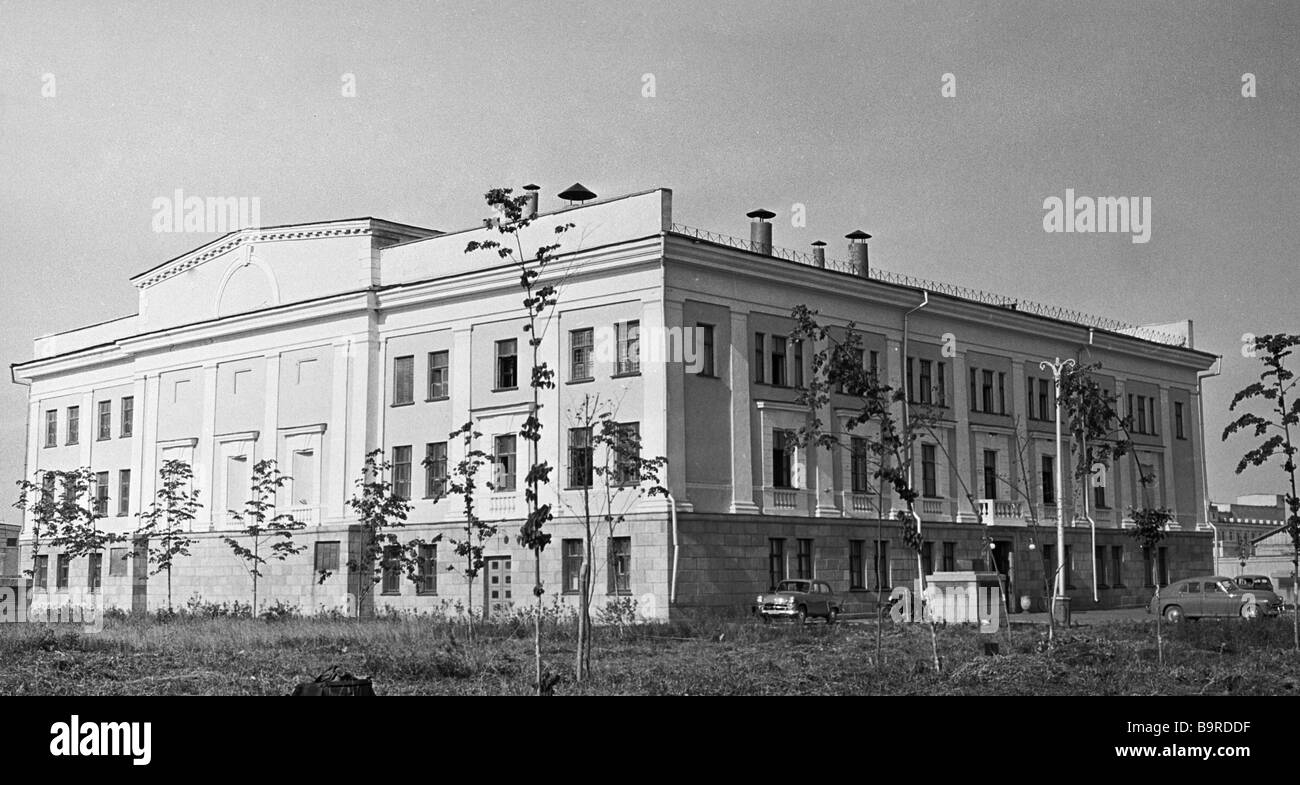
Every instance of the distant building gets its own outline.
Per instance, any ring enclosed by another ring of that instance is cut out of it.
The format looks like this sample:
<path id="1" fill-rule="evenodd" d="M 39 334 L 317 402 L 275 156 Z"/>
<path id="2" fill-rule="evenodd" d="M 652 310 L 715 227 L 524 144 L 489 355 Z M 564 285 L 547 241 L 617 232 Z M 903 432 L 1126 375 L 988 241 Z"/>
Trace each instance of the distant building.
<path id="1" fill-rule="evenodd" d="M 1217 527 L 1219 548 L 1216 556 L 1226 563 L 1253 555 L 1256 539 L 1285 523 L 1287 516 L 1284 494 L 1252 494 L 1238 497 L 1234 503 L 1213 502 L 1210 509 L 1211 521 Z"/>
<path id="2" fill-rule="evenodd" d="M 1190 323 L 1171 333 L 1090 318 L 1067 310 L 890 273 L 868 265 L 866 233 L 851 233 L 847 262 L 775 248 L 767 211 L 755 211 L 748 241 L 674 223 L 670 190 L 658 189 L 542 213 L 524 235 L 524 248 L 562 243 L 550 280 L 560 285 L 559 304 L 541 343 L 558 385 L 543 394 L 541 455 L 555 470 L 544 492 L 558 514 L 541 567 L 549 596 L 571 604 L 581 561 L 579 510 L 592 454 L 575 412 L 590 395 L 612 404 L 615 420 L 640 434 L 643 456 L 666 456 L 669 499 L 628 500 L 626 523 L 597 537 L 596 602 L 635 598 L 643 615 L 662 618 L 687 605 L 739 608 L 780 578 L 817 576 L 869 607 L 880 592 L 914 581 L 918 563 L 890 519 L 898 499 L 877 499 L 866 456 L 843 430 L 854 399 L 836 393 L 819 414 L 824 426 L 846 439 L 842 449 L 795 447 L 792 438 L 808 417 L 795 400 L 816 348 L 791 340 L 793 305 L 806 304 L 839 329 L 851 322 L 864 334 L 863 362 L 940 419 L 915 454 L 926 572 L 990 568 L 1008 575 L 1014 597 L 1041 595 L 1044 557 L 1055 567 L 1052 520 L 1067 519 L 1067 581 L 1077 606 L 1112 605 L 1145 602 L 1154 583 L 1211 571 L 1199 376 L 1215 358 L 1192 347 Z M 256 460 L 272 457 L 291 479 L 277 508 L 305 522 L 305 554 L 266 567 L 261 596 L 315 610 L 366 595 L 364 580 L 345 567 L 359 549 L 359 533 L 347 503 L 367 452 L 379 449 L 393 463 L 393 486 L 413 502 L 409 537 L 452 536 L 463 523 L 461 500 L 445 496 L 448 474 L 463 454 L 451 431 L 471 419 L 493 461 L 494 490 L 480 492 L 479 515 L 502 523 L 473 603 L 498 609 L 531 599 L 533 560 L 513 539 L 525 512 L 526 443 L 518 433 L 532 409 L 517 270 L 491 253 L 465 254 L 467 242 L 501 237 L 486 227 L 451 233 L 366 218 L 235 231 L 135 276 L 140 308 L 134 315 L 40 338 L 13 376 L 30 387 L 26 470 L 90 466 L 108 527 L 128 534 L 168 458 L 190 462 L 205 507 L 192 528 L 200 542 L 174 572 L 176 599 L 248 600 L 249 579 L 224 545 Z M 1055 487 L 1053 378 L 1038 362 L 1058 357 L 1101 363 L 1100 382 L 1135 420 L 1134 451 L 1084 484 Z M 35 579 L 51 590 L 93 585 L 110 603 L 142 609 L 160 604 L 163 584 L 124 544 L 93 563 L 44 552 Z M 446 609 L 468 598 L 446 541 L 420 552 L 417 583 L 390 569 L 367 603 L 416 610 Z M 1176 521 L 1161 547 L 1143 555 L 1124 529 L 1134 505 L 1172 508 Z M 577 229 L 556 239 L 554 226 L 572 222 Z M 1097 528 L 1094 547 L 1082 500 Z M 1027 525 L 1031 510 L 1048 528 Z M 1141 489 L 1138 466 L 1154 482 Z"/>

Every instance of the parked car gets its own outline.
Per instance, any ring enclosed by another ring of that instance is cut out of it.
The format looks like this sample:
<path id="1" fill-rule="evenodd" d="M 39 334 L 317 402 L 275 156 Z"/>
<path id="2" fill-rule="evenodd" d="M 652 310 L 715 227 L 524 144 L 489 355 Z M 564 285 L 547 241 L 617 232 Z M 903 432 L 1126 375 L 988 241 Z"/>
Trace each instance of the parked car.
<path id="1" fill-rule="evenodd" d="M 1256 574 L 1237 575 L 1234 579 L 1238 586 L 1249 591 L 1263 590 L 1277 593 L 1271 580 L 1268 576 Z"/>
<path id="2" fill-rule="evenodd" d="M 810 616 L 825 617 L 828 623 L 834 623 L 842 609 L 842 603 L 827 583 L 819 580 L 792 579 L 781 581 L 772 592 L 759 594 L 752 612 L 766 623 L 775 618 L 790 618 L 803 622 Z"/>
<path id="3" fill-rule="evenodd" d="M 1231 578 L 1224 576 L 1202 576 L 1177 581 L 1162 589 L 1148 604 L 1148 611 L 1160 614 L 1171 623 L 1177 623 L 1185 618 L 1228 617 L 1252 618 L 1280 613 L 1283 605 L 1281 598 L 1271 590 L 1244 588 Z"/>

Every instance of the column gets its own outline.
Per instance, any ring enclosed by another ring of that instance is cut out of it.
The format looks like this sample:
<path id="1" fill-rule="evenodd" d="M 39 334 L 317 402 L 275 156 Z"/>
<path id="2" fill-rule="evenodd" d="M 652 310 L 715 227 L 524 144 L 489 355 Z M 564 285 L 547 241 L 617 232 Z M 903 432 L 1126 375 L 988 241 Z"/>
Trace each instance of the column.
<path id="1" fill-rule="evenodd" d="M 217 383 L 217 363 L 205 363 L 202 368 L 201 377 L 203 399 L 201 412 L 200 435 L 196 452 L 194 471 L 195 489 L 199 491 L 202 498 L 208 498 L 207 514 L 210 518 L 210 525 L 219 524 L 223 516 L 218 510 L 225 500 L 224 494 L 218 493 L 215 487 L 214 453 Z"/>
<path id="2" fill-rule="evenodd" d="M 759 513 L 760 509 L 754 502 L 752 441 L 751 437 L 752 417 L 748 319 L 747 313 L 732 311 L 730 317 L 730 348 L 728 358 L 728 383 L 731 394 L 730 428 L 732 463 L 732 500 L 728 510 L 733 513 Z"/>
<path id="3" fill-rule="evenodd" d="M 666 341 L 668 325 L 667 304 L 661 299 L 662 291 L 657 292 L 643 300 L 640 316 L 640 359 L 642 400 L 641 431 L 643 456 L 664 456 L 669 458 L 665 476 L 660 478 L 665 486 L 675 493 L 682 489 L 681 479 L 684 475 L 684 447 L 678 446 L 678 454 L 674 456 L 670 436 L 670 419 L 681 420 L 685 415 L 679 407 L 674 415 L 670 408 L 669 378 L 671 374 L 670 358 Z M 645 499 L 637 505 L 639 510 L 668 509 L 666 500 L 657 498 Z M 682 313 L 681 305 L 676 304 L 675 314 L 679 327 Z M 679 363 L 677 363 L 678 387 L 682 388 Z"/>
<path id="4" fill-rule="evenodd" d="M 983 495 L 981 483 L 983 479 L 975 477 L 970 422 L 970 408 L 967 365 L 964 352 L 958 352 L 953 359 L 953 410 L 955 425 L 955 445 L 954 454 L 956 465 L 953 469 L 977 498 Z M 970 501 L 961 491 L 960 483 L 955 483 L 957 498 L 957 523 L 973 523 L 979 520 Z M 1016 366 L 1013 362 L 1013 397 L 1015 388 Z"/>
<path id="5" fill-rule="evenodd" d="M 1193 462 L 1194 486 L 1193 491 L 1197 506 L 1195 517 L 1198 529 L 1209 522 L 1207 506 L 1209 497 L 1205 475 L 1202 418 L 1200 384 L 1197 388 L 1190 391 L 1188 419 L 1184 422 L 1184 426 L 1191 439 Z"/>
<path id="6" fill-rule="evenodd" d="M 146 408 L 147 376 L 136 376 L 133 381 L 133 390 L 134 420 L 130 448 L 130 465 L 133 475 L 128 502 L 130 510 L 136 513 L 142 511 L 145 502 L 152 498 L 154 483 L 145 464 L 145 445 L 153 443 L 147 440 L 145 424 L 152 409 Z M 120 421 L 121 413 L 119 409 L 118 416 Z"/>
<path id="7" fill-rule="evenodd" d="M 35 481 L 34 473 L 37 469 L 42 468 L 40 458 L 41 450 L 44 443 L 44 414 L 38 400 L 30 400 L 27 423 L 27 459 L 23 467 L 24 474 L 22 479 Z M 31 518 L 30 514 L 24 513 L 21 523 L 24 533 L 30 534 Z"/>
<path id="8" fill-rule="evenodd" d="M 333 342 L 331 393 L 331 409 L 326 433 L 324 437 L 328 444 L 328 462 L 326 487 L 321 490 L 321 501 L 325 509 L 322 513 L 322 519 L 345 520 L 348 516 L 347 500 L 352 487 L 352 479 L 347 476 L 349 389 L 348 383 L 350 371 L 350 339 L 340 339 Z"/>

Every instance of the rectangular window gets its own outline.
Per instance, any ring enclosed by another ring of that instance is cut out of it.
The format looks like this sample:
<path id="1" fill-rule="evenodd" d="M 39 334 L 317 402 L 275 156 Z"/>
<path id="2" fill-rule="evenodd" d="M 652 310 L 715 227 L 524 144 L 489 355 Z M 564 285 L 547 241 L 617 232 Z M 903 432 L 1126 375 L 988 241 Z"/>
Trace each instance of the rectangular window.
<path id="1" fill-rule="evenodd" d="M 864 560 L 865 540 L 849 540 L 849 556 L 850 590 L 863 590 L 866 586 L 866 578 L 864 568 L 865 564 Z"/>
<path id="2" fill-rule="evenodd" d="M 512 434 L 496 436 L 494 440 L 494 491 L 516 491 L 516 436 Z"/>
<path id="3" fill-rule="evenodd" d="M 873 571 L 873 589 L 878 592 L 888 591 L 891 587 L 889 548 L 889 541 L 876 540 L 872 542 L 874 546 Z"/>
<path id="4" fill-rule="evenodd" d="M 927 576 L 933 574 L 934 570 L 933 553 L 933 543 L 930 541 L 923 541 L 922 546 L 921 558 L 922 564 L 922 573 Z"/>
<path id="5" fill-rule="evenodd" d="M 395 357 L 393 375 L 393 405 L 401 405 L 413 403 L 414 387 L 414 355 Z"/>
<path id="6" fill-rule="evenodd" d="M 979 411 L 979 401 L 977 395 L 977 377 L 978 373 L 975 368 L 971 368 L 968 372 L 969 379 L 968 384 L 969 387 L 968 394 L 969 407 L 971 411 Z"/>
<path id="7" fill-rule="evenodd" d="M 801 538 L 797 540 L 797 577 L 801 579 L 811 579 L 814 577 L 813 572 L 813 540 Z"/>
<path id="8" fill-rule="evenodd" d="M 417 552 L 417 595 L 433 595 L 437 593 L 437 544 L 419 544 Z"/>
<path id="9" fill-rule="evenodd" d="M 57 446 L 57 410 L 47 410 L 45 413 L 45 447 L 52 448 Z"/>
<path id="10" fill-rule="evenodd" d="M 1110 577 L 1113 582 L 1112 587 L 1124 587 L 1123 576 L 1123 545 L 1115 545 L 1111 547 L 1111 566 Z"/>
<path id="11" fill-rule="evenodd" d="M 938 496 L 936 474 L 936 446 L 932 444 L 922 444 L 922 474 L 923 496 L 933 498 Z"/>
<path id="12" fill-rule="evenodd" d="M 406 500 L 411 499 L 411 469 L 412 449 L 410 445 L 396 446 L 393 449 L 392 472 L 392 493 L 399 498 Z"/>
<path id="13" fill-rule="evenodd" d="M 400 595 L 401 555 L 401 546 L 390 545 L 383 547 L 381 593 L 385 595 Z"/>
<path id="14" fill-rule="evenodd" d="M 1054 419 L 1050 413 L 1049 380 L 1045 379 L 1038 379 L 1039 419 L 1044 420 Z"/>
<path id="15" fill-rule="evenodd" d="M 1027 376 L 1026 391 L 1026 415 L 1027 419 L 1039 419 L 1034 407 L 1035 391 L 1035 378 L 1032 376 Z"/>
<path id="16" fill-rule="evenodd" d="M 1146 397 L 1139 395 L 1137 398 L 1137 425 L 1136 429 L 1138 433 L 1148 433 L 1147 428 L 1147 414 Z"/>
<path id="17" fill-rule="evenodd" d="M 981 390 L 981 411 L 991 413 L 995 411 L 993 397 L 993 380 L 994 376 L 993 371 L 988 370 L 984 370 L 982 376 L 983 382 Z"/>
<path id="18" fill-rule="evenodd" d="M 617 353 L 615 374 L 635 374 L 640 372 L 639 327 L 639 320 L 632 320 L 616 324 L 616 335 Z"/>
<path id="19" fill-rule="evenodd" d="M 757 383 L 765 383 L 765 375 L 764 370 L 766 361 L 765 354 L 765 346 L 764 333 L 758 332 L 754 334 L 754 381 Z"/>
<path id="20" fill-rule="evenodd" d="M 905 364 L 905 373 L 906 395 L 908 403 L 913 403 L 917 402 L 916 384 L 914 380 L 913 368 L 914 364 L 912 357 L 907 357 Z"/>
<path id="21" fill-rule="evenodd" d="M 782 429 L 773 429 L 772 436 L 772 485 L 776 488 L 792 488 L 793 474 L 792 468 L 795 432 Z"/>
<path id="22" fill-rule="evenodd" d="M 64 554 L 59 554 L 56 558 L 56 589 L 64 589 L 68 588 L 69 582 L 69 568 L 70 560 L 68 555 Z"/>
<path id="23" fill-rule="evenodd" d="M 1107 557 L 1105 546 L 1096 546 L 1094 552 L 1094 556 L 1096 568 L 1096 582 L 1099 587 L 1108 587 L 1106 571 Z"/>
<path id="24" fill-rule="evenodd" d="M 569 428 L 568 435 L 568 488 L 583 488 L 592 486 L 593 470 L 593 460 L 592 431 L 590 427 Z"/>
<path id="25" fill-rule="evenodd" d="M 615 433 L 613 478 L 616 485 L 638 485 L 640 481 L 640 447 L 639 422 L 620 423 Z"/>
<path id="26" fill-rule="evenodd" d="M 1074 581 L 1073 546 L 1067 543 L 1064 547 L 1064 561 L 1065 583 L 1067 589 L 1071 589 L 1075 588 Z"/>
<path id="27" fill-rule="evenodd" d="M 109 554 L 109 577 L 125 577 L 127 574 L 126 566 L 129 552 L 127 548 L 111 548 Z"/>
<path id="28" fill-rule="evenodd" d="M 1177 439 L 1185 439 L 1184 418 L 1183 402 L 1174 402 L 1174 417 L 1175 435 Z"/>
<path id="29" fill-rule="evenodd" d="M 798 388 L 802 388 L 804 384 L 804 372 L 803 341 L 798 339 L 793 341 L 793 385 Z"/>
<path id="30" fill-rule="evenodd" d="M 997 499 L 997 452 L 992 450 L 983 450 L 983 477 L 985 498 L 990 499 Z"/>
<path id="31" fill-rule="evenodd" d="M 780 538 L 769 538 L 769 590 L 775 590 L 776 586 L 785 578 L 785 540 Z"/>
<path id="32" fill-rule="evenodd" d="M 449 351 L 443 350 L 428 353 L 428 372 L 427 397 L 431 400 L 437 400 L 449 397 Z"/>
<path id="33" fill-rule="evenodd" d="M 920 370 L 919 389 L 920 402 L 923 404 L 929 404 L 933 402 L 933 394 L 932 361 L 924 359 L 919 361 Z"/>
<path id="34" fill-rule="evenodd" d="M 97 472 L 95 475 L 93 497 L 95 514 L 99 516 L 108 516 L 109 488 L 109 472 Z"/>
<path id="35" fill-rule="evenodd" d="M 1007 414 L 1006 403 L 1006 374 L 1003 372 L 998 372 L 998 413 L 1002 415 Z"/>
<path id="36" fill-rule="evenodd" d="M 787 339 L 783 336 L 772 336 L 771 343 L 771 384 L 775 386 L 787 386 Z"/>
<path id="37" fill-rule="evenodd" d="M 42 588 L 48 588 L 48 565 L 49 559 L 48 555 L 41 555 L 36 557 L 33 569 L 34 573 L 33 579 L 35 587 Z"/>
<path id="38" fill-rule="evenodd" d="M 716 376 L 714 324 L 697 324 L 699 339 L 699 347 L 698 345 L 700 367 L 699 374 L 706 376 Z"/>
<path id="39" fill-rule="evenodd" d="M 869 361 L 868 370 L 873 377 L 878 377 L 879 371 L 879 353 L 876 351 L 870 351 L 869 356 Z"/>
<path id="40" fill-rule="evenodd" d="M 613 595 L 628 595 L 632 594 L 630 579 L 632 554 L 631 545 L 631 537 L 610 537 L 608 549 L 607 584 L 607 593 Z"/>
<path id="41" fill-rule="evenodd" d="M 1162 546 L 1158 548 L 1158 579 L 1161 587 L 1168 586 L 1170 582 L 1167 560 L 1168 551 L 1167 547 Z"/>
<path id="42" fill-rule="evenodd" d="M 850 443 L 851 461 L 850 467 L 851 471 L 851 489 L 853 493 L 866 493 L 870 491 L 869 483 L 870 479 L 868 467 L 868 444 L 866 439 L 862 437 L 851 437 Z"/>
<path id="43" fill-rule="evenodd" d="M 947 572 L 951 572 L 956 570 L 955 553 L 956 542 L 944 542 L 942 546 L 942 571 Z"/>
<path id="44" fill-rule="evenodd" d="M 583 328 L 570 331 L 570 368 L 569 377 L 571 381 L 582 381 L 594 378 L 593 360 L 594 346 L 594 328 Z"/>
<path id="45" fill-rule="evenodd" d="M 325 573 L 335 574 L 340 568 L 340 541 L 320 541 L 315 544 L 314 563 L 314 569 L 318 576 Z"/>
<path id="46" fill-rule="evenodd" d="M 66 444 L 73 445 L 79 443 L 79 406 L 72 406 L 67 408 L 67 427 Z"/>
<path id="47" fill-rule="evenodd" d="M 128 438 L 133 436 L 134 410 L 134 399 L 131 395 L 121 399 L 120 428 L 120 438 Z"/>
<path id="48" fill-rule="evenodd" d="M 1147 399 L 1147 418 L 1149 425 L 1148 433 L 1154 435 L 1158 435 L 1159 430 L 1157 426 L 1157 422 L 1155 406 L 1155 397 Z"/>
<path id="49" fill-rule="evenodd" d="M 1054 481 L 1055 476 L 1054 467 L 1054 458 L 1051 456 L 1043 456 L 1041 460 L 1041 472 L 1042 504 L 1051 506 L 1056 504 Z"/>
<path id="50" fill-rule="evenodd" d="M 1156 585 L 1154 579 L 1155 573 L 1155 562 L 1150 548 L 1144 548 L 1143 554 L 1144 568 L 1144 587 L 1148 588 L 1152 588 Z"/>
<path id="51" fill-rule="evenodd" d="M 945 363 L 939 361 L 936 365 L 937 375 L 937 379 L 935 393 L 936 404 L 941 407 L 946 407 L 946 392 Z"/>
<path id="52" fill-rule="evenodd" d="M 118 498 L 117 513 L 118 517 L 125 517 L 129 515 L 129 506 L 131 482 L 131 469 L 124 469 L 119 471 L 119 482 L 118 486 L 119 492 Z"/>
<path id="53" fill-rule="evenodd" d="M 1093 488 L 1093 504 L 1096 509 L 1105 509 L 1107 505 L 1106 494 L 1106 489 L 1104 485 L 1095 485 Z"/>
<path id="54" fill-rule="evenodd" d="M 1044 544 L 1041 549 L 1044 568 L 1044 574 L 1051 585 L 1054 594 L 1057 589 L 1057 564 L 1054 544 Z"/>
<path id="55" fill-rule="evenodd" d="M 96 592 L 102 585 L 102 567 L 103 553 L 93 553 L 88 555 L 88 569 L 87 586 L 90 592 Z"/>
<path id="56" fill-rule="evenodd" d="M 579 539 L 564 539 L 562 543 L 562 576 L 563 580 L 562 589 L 563 594 L 579 594 L 581 589 L 581 567 L 583 560 L 583 541 Z"/>
<path id="57" fill-rule="evenodd" d="M 97 402 L 97 440 L 103 441 L 111 439 L 112 412 L 111 407 L 111 399 Z"/>
<path id="58" fill-rule="evenodd" d="M 517 364 L 517 339 L 507 339 L 495 342 L 495 389 L 500 390 L 516 389 L 518 385 Z"/>
<path id="59" fill-rule="evenodd" d="M 447 442 L 442 442 L 426 443 L 426 453 L 424 462 L 425 472 L 425 498 L 438 499 L 447 494 L 448 467 L 447 460 Z"/>

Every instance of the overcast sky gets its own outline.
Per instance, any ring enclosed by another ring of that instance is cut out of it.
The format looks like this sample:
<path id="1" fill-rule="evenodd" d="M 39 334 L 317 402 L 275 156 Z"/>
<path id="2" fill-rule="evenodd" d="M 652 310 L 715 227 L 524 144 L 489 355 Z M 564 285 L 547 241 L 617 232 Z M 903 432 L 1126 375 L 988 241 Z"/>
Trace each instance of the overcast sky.
<path id="1" fill-rule="evenodd" d="M 1283 490 L 1280 470 L 1232 474 L 1248 439 L 1220 444 L 1228 400 L 1259 371 L 1240 351 L 1243 333 L 1300 332 L 1295 293 L 1300 289 L 1300 3 L 937 3 L 655 2 L 651 3 L 395 2 L 16 3 L 0 0 L 0 257 L 5 295 L 0 313 L 0 358 L 6 365 L 30 358 L 33 337 L 135 312 L 137 292 L 126 279 L 216 236 L 154 233 L 152 201 L 179 188 L 192 195 L 260 197 L 263 225 L 370 215 L 447 230 L 478 223 L 487 187 L 538 182 L 552 207 L 556 191 L 578 180 L 603 197 L 658 186 L 673 187 L 676 221 L 744 236 L 746 212 L 759 206 L 777 211 L 775 244 L 799 248 L 820 237 L 841 257 L 844 233 L 860 227 L 873 234 L 872 261 L 882 267 L 1142 323 L 1194 319 L 1197 348 L 1223 355 L 1224 375 L 1205 384 L 1210 490 L 1214 499 Z M 1083 196 L 1151 196 L 1153 212 L 1149 243 L 1118 234 L 1047 234 L 1042 201 L 1068 188 Z M 25 388 L 0 385 L 0 481 L 6 486 L 23 472 Z M 794 204 L 806 205 L 807 228 L 790 226 Z M 955 76 L 955 97 L 940 96 L 944 73 Z M 1254 74 L 1257 97 L 1241 96 L 1245 73 Z M 345 73 L 355 75 L 356 97 L 342 96 Z"/>

